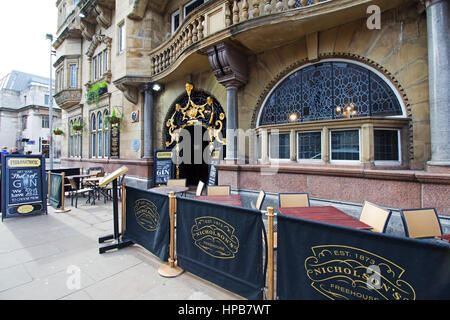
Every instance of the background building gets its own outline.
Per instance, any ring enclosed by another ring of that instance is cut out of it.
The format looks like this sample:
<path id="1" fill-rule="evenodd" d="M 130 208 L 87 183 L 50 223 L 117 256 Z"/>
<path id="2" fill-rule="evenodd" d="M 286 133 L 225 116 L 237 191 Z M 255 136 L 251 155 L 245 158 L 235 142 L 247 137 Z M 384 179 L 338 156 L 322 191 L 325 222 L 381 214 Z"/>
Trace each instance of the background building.
<path id="1" fill-rule="evenodd" d="M 0 143 L 1 147 L 5 146 L 9 149 L 14 146 L 18 147 L 19 151 L 23 153 L 30 151 L 35 154 L 42 153 L 49 157 L 49 80 L 50 79 L 17 71 L 13 71 L 0 80 L 0 132 L 1 130 Z M 61 110 L 56 106 L 54 107 L 53 126 L 54 129 L 61 126 Z M 56 157 L 59 157 L 61 150 L 61 138 L 59 137 L 54 139 L 54 153 Z"/>
<path id="2" fill-rule="evenodd" d="M 285 192 L 304 191 L 317 198 L 360 203 L 366 200 L 389 207 L 404 208 L 434 206 L 442 214 L 450 214 L 450 163 L 449 30 L 449 1 L 381 0 L 366 1 L 270 0 L 150 1 L 88 0 L 76 2 L 60 0 L 57 4 L 60 13 L 57 40 L 53 43 L 57 52 L 55 100 L 63 110 L 63 126 L 68 132 L 62 146 L 63 162 L 69 166 L 103 166 L 107 172 L 123 164 L 129 167 L 128 183 L 146 187 L 151 185 L 154 150 L 177 146 L 177 130 L 182 128 L 210 133 L 211 140 L 224 142 L 225 159 L 218 167 L 219 184 L 231 184 L 234 189 Z M 208 176 L 208 165 L 201 163 L 180 167 L 180 175 L 193 184 Z M 238 152 L 238 141 L 227 136 L 231 129 L 255 130 L 258 136 Z M 111 125 L 103 120 L 114 112 L 122 118 L 119 137 L 111 146 Z M 262 171 L 276 164 L 277 171 L 270 175 L 262 175 Z M 80 131 L 69 129 L 79 122 L 85 124 Z M 348 107 L 355 111 L 347 117 L 342 111 Z M 199 106 L 211 117 L 200 117 Z M 219 139 L 218 132 L 224 133 L 225 140 Z M 154 91 L 155 83 L 163 90 Z"/>

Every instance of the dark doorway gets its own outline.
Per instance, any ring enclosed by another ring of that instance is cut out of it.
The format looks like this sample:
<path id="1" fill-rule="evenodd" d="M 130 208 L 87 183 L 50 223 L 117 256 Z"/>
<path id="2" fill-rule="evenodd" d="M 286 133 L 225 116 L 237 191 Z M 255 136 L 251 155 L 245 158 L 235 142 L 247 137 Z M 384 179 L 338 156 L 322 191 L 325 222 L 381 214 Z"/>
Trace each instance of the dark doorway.
<path id="1" fill-rule="evenodd" d="M 187 159 L 186 163 L 180 164 L 180 178 L 187 178 L 186 185 L 196 186 L 200 180 L 204 182 L 208 180 L 209 169 L 208 165 L 203 157 L 203 152 L 208 148 L 209 142 L 207 141 L 203 141 L 203 136 L 207 130 L 200 125 L 196 125 L 184 128 L 189 132 L 191 140 L 190 149 L 190 159 Z M 183 151 L 179 154 L 184 157 Z"/>

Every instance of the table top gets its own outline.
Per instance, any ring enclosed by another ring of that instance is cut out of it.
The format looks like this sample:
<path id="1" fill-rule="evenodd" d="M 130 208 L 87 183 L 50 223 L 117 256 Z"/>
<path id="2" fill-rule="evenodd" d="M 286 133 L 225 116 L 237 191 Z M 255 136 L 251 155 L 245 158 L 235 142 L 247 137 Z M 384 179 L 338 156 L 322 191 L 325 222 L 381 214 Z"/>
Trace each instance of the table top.
<path id="1" fill-rule="evenodd" d="M 161 187 L 155 187 L 150 189 L 150 191 L 163 194 L 168 194 L 171 192 L 178 193 L 182 193 L 188 191 L 189 189 L 188 187 L 176 186 L 163 186 Z"/>
<path id="2" fill-rule="evenodd" d="M 84 178 L 93 177 L 96 175 L 94 174 L 80 174 L 78 175 L 74 175 L 66 176 L 66 178 L 72 178 L 70 179 L 77 178 Z"/>
<path id="3" fill-rule="evenodd" d="M 366 230 L 371 230 L 372 227 L 351 216 L 332 206 L 319 206 L 315 207 L 290 207 L 278 208 L 278 212 L 282 214 L 299 218 L 327 223 L 342 226 L 359 229 Z"/>
<path id="4" fill-rule="evenodd" d="M 198 200 L 214 202 L 222 204 L 230 205 L 235 206 L 242 207 L 242 200 L 240 195 L 214 195 L 212 196 L 196 196 L 195 199 Z"/>

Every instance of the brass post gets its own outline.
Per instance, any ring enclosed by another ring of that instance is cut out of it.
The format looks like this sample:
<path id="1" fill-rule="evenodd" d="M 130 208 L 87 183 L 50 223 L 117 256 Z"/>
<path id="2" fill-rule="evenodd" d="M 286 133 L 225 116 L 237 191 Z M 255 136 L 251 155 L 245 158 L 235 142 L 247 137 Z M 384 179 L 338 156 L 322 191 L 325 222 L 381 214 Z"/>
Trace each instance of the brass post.
<path id="1" fill-rule="evenodd" d="M 175 255 L 175 223 L 176 205 L 176 201 L 175 194 L 173 191 L 169 193 L 169 209 L 170 231 L 170 237 L 169 258 L 169 262 L 164 264 L 159 268 L 158 272 L 161 276 L 166 277 L 176 277 L 185 271 L 177 266 Z"/>
<path id="2" fill-rule="evenodd" d="M 267 300 L 274 300 L 274 207 L 267 207 L 268 227 L 268 241 L 267 245 L 268 249 L 268 258 L 267 256 L 268 261 L 267 280 L 268 291 L 268 295 Z"/>
<path id="3" fill-rule="evenodd" d="M 121 184 L 122 192 L 122 208 L 121 231 L 121 238 L 120 236 L 121 240 L 123 236 L 125 231 L 126 221 L 126 195 L 125 180 L 126 179 L 122 178 L 122 186 Z"/>

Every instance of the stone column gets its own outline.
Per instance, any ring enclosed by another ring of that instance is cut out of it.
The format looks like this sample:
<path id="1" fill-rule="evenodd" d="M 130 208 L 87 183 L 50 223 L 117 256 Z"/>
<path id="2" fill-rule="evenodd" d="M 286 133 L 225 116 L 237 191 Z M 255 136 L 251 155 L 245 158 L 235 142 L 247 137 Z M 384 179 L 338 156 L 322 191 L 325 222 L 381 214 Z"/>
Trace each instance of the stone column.
<path id="1" fill-rule="evenodd" d="M 148 159 L 153 158 L 154 149 L 153 146 L 153 121 L 154 99 L 153 92 L 150 83 L 143 85 L 144 99 L 144 113 L 143 117 L 144 131 L 144 136 L 143 143 L 144 153 L 143 158 Z"/>
<path id="2" fill-rule="evenodd" d="M 226 155 L 225 160 L 234 162 L 238 160 L 237 139 L 234 133 L 239 128 L 238 119 L 238 88 L 246 84 L 248 80 L 247 77 L 248 70 L 247 63 L 247 57 L 236 48 L 226 43 L 221 43 L 212 47 L 207 50 L 209 61 L 214 74 L 219 82 L 227 88 L 226 129 Z"/>
<path id="3" fill-rule="evenodd" d="M 450 29 L 450 1 L 446 0 L 433 0 L 425 2 L 427 17 L 428 47 L 429 79 L 430 113 L 431 149 L 431 160 L 427 165 L 433 165 L 450 166 L 450 90 L 449 86 L 450 82 L 450 43 L 449 39 Z"/>
<path id="4" fill-rule="evenodd" d="M 226 89 L 227 95 L 226 133 L 226 154 L 225 161 L 236 161 L 238 158 L 237 150 L 238 144 L 237 138 L 236 131 L 239 127 L 238 122 L 238 99 L 237 95 L 238 89 L 236 86 L 227 86 Z"/>

